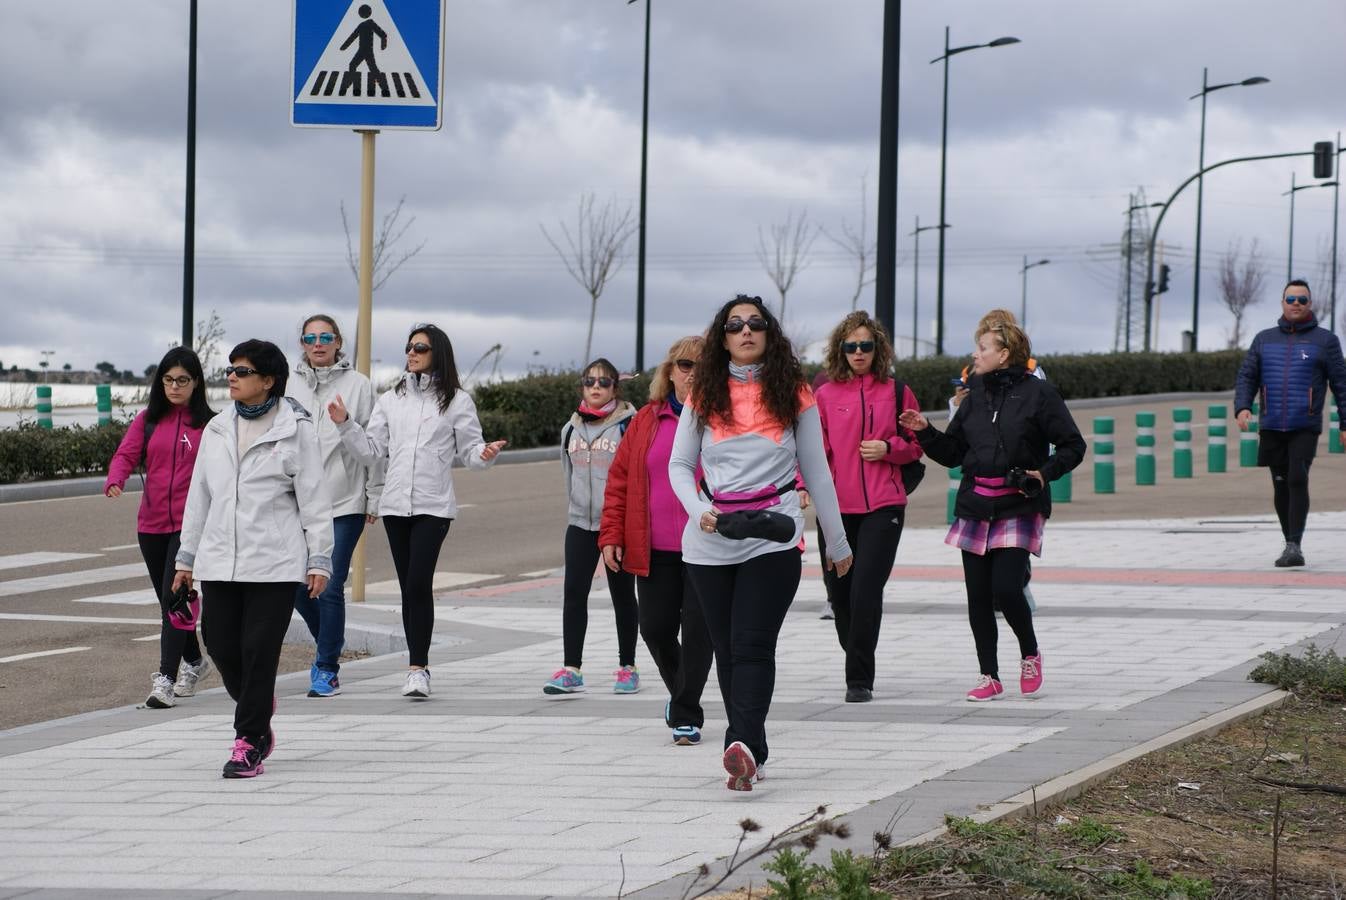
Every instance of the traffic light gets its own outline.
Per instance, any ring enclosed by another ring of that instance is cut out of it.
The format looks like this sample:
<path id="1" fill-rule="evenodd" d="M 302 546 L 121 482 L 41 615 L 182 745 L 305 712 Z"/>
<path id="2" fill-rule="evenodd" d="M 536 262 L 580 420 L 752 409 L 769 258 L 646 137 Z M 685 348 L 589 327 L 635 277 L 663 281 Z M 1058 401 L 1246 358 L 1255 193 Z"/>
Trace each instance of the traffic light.
<path id="1" fill-rule="evenodd" d="M 1161 294 L 1167 292 L 1169 288 L 1170 265 L 1166 264 L 1161 264 L 1159 270 L 1158 286 L 1155 294 Z"/>
<path id="2" fill-rule="evenodd" d="M 1313 178 L 1318 179 L 1324 179 L 1331 178 L 1333 174 L 1333 167 L 1334 147 L 1332 141 L 1319 141 L 1314 144 L 1314 165 Z"/>

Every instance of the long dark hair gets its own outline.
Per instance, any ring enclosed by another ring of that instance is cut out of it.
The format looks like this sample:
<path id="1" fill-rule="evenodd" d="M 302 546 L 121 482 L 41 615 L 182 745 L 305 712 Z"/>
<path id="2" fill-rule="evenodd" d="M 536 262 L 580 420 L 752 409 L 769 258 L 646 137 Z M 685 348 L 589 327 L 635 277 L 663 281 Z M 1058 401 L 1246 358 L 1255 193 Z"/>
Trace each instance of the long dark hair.
<path id="1" fill-rule="evenodd" d="M 783 425 L 791 426 L 798 417 L 800 406 L 800 391 L 807 386 L 802 367 L 780 324 L 760 297 L 740 294 L 720 307 L 705 335 L 705 345 L 694 373 L 692 401 L 702 425 L 713 419 L 732 422 L 733 414 L 729 391 L 729 351 L 724 347 L 726 335 L 724 327 L 734 306 L 745 304 L 753 305 L 767 324 L 765 350 L 761 360 L 762 403 L 770 415 Z"/>
<path id="2" fill-rule="evenodd" d="M 195 383 L 187 407 L 191 414 L 193 427 L 201 428 L 216 414 L 207 403 L 205 377 L 201 363 L 196 353 L 190 349 L 182 347 L 174 347 L 167 352 L 158 365 L 151 379 L 149 397 L 145 415 L 147 423 L 156 423 L 171 411 L 173 405 L 167 397 L 162 379 L 173 367 L 181 367 L 193 378 Z"/>
<path id="3" fill-rule="evenodd" d="M 439 401 L 439 411 L 442 413 L 446 411 L 455 394 L 461 389 L 461 385 L 451 342 L 447 335 L 432 323 L 413 326 L 408 335 L 408 342 L 418 333 L 425 334 L 431 347 L 432 358 L 429 373 Z M 396 393 L 401 394 L 405 391 L 405 378 L 395 385 Z"/>

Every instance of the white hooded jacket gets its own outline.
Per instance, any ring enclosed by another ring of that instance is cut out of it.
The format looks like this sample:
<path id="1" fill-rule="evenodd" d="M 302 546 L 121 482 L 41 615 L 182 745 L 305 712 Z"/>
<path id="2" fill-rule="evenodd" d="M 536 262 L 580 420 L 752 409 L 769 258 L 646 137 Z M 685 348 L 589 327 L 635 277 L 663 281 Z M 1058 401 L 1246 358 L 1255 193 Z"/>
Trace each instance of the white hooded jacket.
<path id="1" fill-rule="evenodd" d="M 367 424 L 374 408 L 374 393 L 368 378 L 343 359 L 329 367 L 316 369 L 303 360 L 296 364 L 287 387 L 287 395 L 297 401 L 313 416 L 335 517 L 353 514 L 363 514 L 377 510 L 383 480 L 381 463 L 369 468 L 344 446 L 337 426 L 327 413 L 327 406 L 337 395 L 341 396 L 351 418 L 362 426 Z"/>
<path id="2" fill-rule="evenodd" d="M 386 458 L 386 467 L 378 514 L 384 516 L 430 515 L 448 519 L 456 518 L 458 510 L 451 472 L 455 459 L 468 468 L 485 469 L 494 463 L 480 458 L 485 445 L 474 401 L 466 389 L 456 391 L 446 410 L 440 413 L 438 393 L 431 387 L 431 375 L 405 373 L 400 394 L 395 388 L 380 395 L 366 429 L 350 418 L 338 426 L 345 447 L 368 466 Z"/>
<path id="3" fill-rule="evenodd" d="M 211 420 L 203 432 L 185 508 L 177 566 L 191 570 L 196 581 L 259 582 L 304 582 L 310 572 L 331 576 L 333 544 L 332 512 L 312 417 L 293 401 L 281 400 L 271 427 L 238 458 L 237 409 L 232 405 Z"/>

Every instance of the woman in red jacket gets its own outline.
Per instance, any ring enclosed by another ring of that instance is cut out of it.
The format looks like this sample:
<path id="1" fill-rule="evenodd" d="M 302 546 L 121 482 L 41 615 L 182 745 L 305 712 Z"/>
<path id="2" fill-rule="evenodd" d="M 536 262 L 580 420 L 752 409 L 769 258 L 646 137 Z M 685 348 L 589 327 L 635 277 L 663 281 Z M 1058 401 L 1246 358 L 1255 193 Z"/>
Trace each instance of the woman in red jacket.
<path id="1" fill-rule="evenodd" d="M 840 577 L 833 571 L 824 571 L 839 641 L 845 652 L 846 702 L 867 702 L 872 699 L 875 673 L 875 654 L 883 608 L 883 592 L 891 572 L 904 521 L 907 499 L 899 467 L 920 458 L 923 452 L 913 438 L 899 434 L 896 418 L 902 409 L 919 409 L 912 391 L 905 387 L 901 398 L 896 397 L 896 386 L 889 374 L 895 356 L 883 325 L 861 310 L 845 317 L 832 333 L 824 356 L 829 382 L 816 389 L 826 454 L 837 492 L 844 529 L 857 561 L 848 574 Z"/>
<path id="2" fill-rule="evenodd" d="M 193 697 L 197 683 L 210 669 L 194 630 L 183 631 L 170 624 L 164 590 L 172 583 L 184 509 L 203 428 L 215 413 L 207 405 L 204 373 L 197 355 L 191 350 L 177 346 L 166 353 L 152 378 L 147 408 L 133 420 L 110 463 L 103 493 L 110 498 L 120 497 L 130 474 L 143 464 L 143 492 L 137 520 L 138 542 L 161 607 L 160 668 L 152 678 L 151 691 L 144 704 L 150 708 L 171 708 L 178 697 Z"/>
<path id="3" fill-rule="evenodd" d="M 684 570 L 680 544 L 688 516 L 669 485 L 669 461 L 673 438 L 703 345 L 701 336 L 689 336 L 676 341 L 652 377 L 649 402 L 633 417 L 609 470 L 598 539 L 605 563 L 612 572 L 623 570 L 637 575 L 639 629 L 671 697 L 664 712 L 675 744 L 686 746 L 699 743 L 704 722 L 701 698 L 714 654 L 701 610 Z"/>

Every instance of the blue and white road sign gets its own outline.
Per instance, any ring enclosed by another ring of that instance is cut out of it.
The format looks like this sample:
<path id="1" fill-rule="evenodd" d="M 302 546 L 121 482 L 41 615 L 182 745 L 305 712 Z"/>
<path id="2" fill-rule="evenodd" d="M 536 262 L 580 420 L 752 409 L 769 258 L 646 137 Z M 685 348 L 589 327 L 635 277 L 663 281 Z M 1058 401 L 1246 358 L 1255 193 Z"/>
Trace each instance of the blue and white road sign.
<path id="1" fill-rule="evenodd" d="M 294 126 L 369 129 L 439 130 L 441 123 L 445 0 L 294 0 L 291 121 Z"/>

